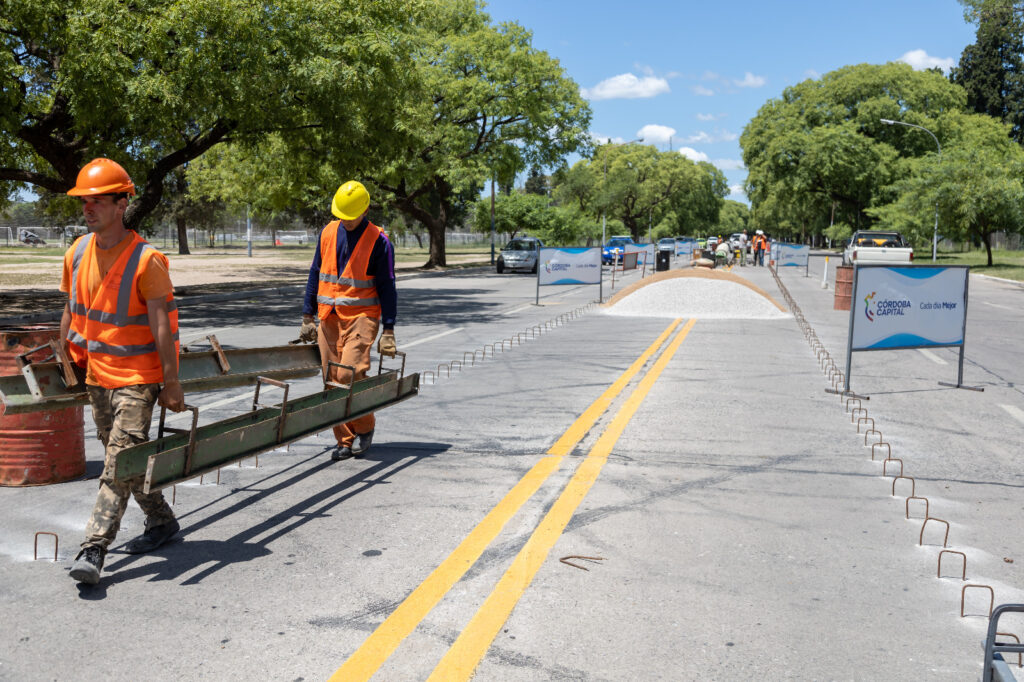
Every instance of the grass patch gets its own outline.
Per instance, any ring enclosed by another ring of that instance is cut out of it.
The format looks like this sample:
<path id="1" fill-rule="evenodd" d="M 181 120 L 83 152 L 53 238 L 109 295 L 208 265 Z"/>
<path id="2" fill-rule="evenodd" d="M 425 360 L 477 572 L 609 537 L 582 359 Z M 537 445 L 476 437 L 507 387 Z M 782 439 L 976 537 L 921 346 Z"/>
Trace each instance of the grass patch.
<path id="1" fill-rule="evenodd" d="M 982 274 L 1024 282 L 1024 251 L 993 250 L 993 266 L 987 266 L 987 255 L 984 249 L 965 252 L 938 252 L 937 261 L 939 265 L 969 265 L 973 273 Z M 915 259 L 915 264 L 925 264 L 931 260 Z"/>

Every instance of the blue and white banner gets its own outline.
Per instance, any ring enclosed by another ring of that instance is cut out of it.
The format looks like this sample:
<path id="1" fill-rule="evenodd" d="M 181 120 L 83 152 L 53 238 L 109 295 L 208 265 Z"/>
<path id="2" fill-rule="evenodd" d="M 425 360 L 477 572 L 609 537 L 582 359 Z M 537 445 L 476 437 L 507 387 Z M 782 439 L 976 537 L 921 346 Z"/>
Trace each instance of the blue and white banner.
<path id="1" fill-rule="evenodd" d="M 854 298 L 851 311 L 851 348 L 852 351 L 963 345 L 966 315 L 968 267 L 954 267 L 906 266 L 856 266 L 854 272 Z"/>
<path id="2" fill-rule="evenodd" d="M 793 266 L 808 267 L 808 262 L 810 247 L 806 245 L 801 245 L 785 243 L 778 243 L 774 257 L 777 267 Z"/>
<path id="3" fill-rule="evenodd" d="M 583 247 L 577 248 L 541 248 L 539 256 L 538 278 L 540 286 L 574 284 L 600 284 L 601 279 L 601 247 L 595 247 L 589 248 Z"/>
<path id="4" fill-rule="evenodd" d="M 654 267 L 655 255 L 656 248 L 655 244 L 629 244 L 625 246 L 625 253 L 638 253 L 637 267 Z"/>
<path id="5" fill-rule="evenodd" d="M 683 256 L 688 258 L 692 258 L 694 245 L 695 245 L 695 240 L 691 240 L 676 240 L 676 248 L 675 252 L 676 256 Z"/>

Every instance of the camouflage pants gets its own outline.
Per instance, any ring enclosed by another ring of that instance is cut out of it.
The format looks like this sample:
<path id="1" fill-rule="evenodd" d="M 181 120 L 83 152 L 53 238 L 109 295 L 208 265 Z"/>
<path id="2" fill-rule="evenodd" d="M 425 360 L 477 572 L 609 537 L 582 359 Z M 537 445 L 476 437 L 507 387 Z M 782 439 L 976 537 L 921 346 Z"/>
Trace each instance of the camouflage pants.
<path id="1" fill-rule="evenodd" d="M 115 458 L 118 452 L 149 439 L 148 433 L 154 406 L 160 390 L 159 384 L 144 384 L 112 389 L 91 385 L 87 386 L 98 438 L 105 445 L 105 460 L 97 500 L 86 528 L 86 539 L 82 546 L 94 545 L 105 549 L 114 541 L 130 496 L 134 498 L 146 515 L 146 528 L 172 521 L 175 516 L 160 491 L 148 494 L 142 493 L 142 479 L 126 482 L 114 480 Z"/>

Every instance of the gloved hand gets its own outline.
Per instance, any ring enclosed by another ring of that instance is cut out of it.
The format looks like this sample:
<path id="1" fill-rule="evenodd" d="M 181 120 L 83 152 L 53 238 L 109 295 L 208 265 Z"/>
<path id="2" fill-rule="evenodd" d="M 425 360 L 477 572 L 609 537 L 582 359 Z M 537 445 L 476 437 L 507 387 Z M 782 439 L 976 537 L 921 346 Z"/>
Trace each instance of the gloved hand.
<path id="1" fill-rule="evenodd" d="M 300 330 L 299 340 L 304 342 L 311 343 L 315 343 L 317 340 L 317 327 L 314 321 L 310 318 L 304 318 Z"/>
<path id="2" fill-rule="evenodd" d="M 394 333 L 394 330 L 385 330 L 382 334 L 379 341 L 377 350 L 380 355 L 385 355 L 391 357 L 395 357 L 397 350 Z"/>

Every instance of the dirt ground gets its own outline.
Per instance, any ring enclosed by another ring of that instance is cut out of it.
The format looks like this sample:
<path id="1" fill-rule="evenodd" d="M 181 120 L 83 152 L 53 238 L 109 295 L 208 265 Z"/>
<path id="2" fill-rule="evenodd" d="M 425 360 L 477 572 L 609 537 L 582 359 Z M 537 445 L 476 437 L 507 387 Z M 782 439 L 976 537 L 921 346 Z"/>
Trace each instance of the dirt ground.
<path id="1" fill-rule="evenodd" d="M 240 289 L 304 284 L 308 274 L 308 263 L 293 257 L 285 257 L 256 253 L 251 257 L 239 254 L 227 255 L 169 255 L 171 279 L 175 286 L 175 295 L 180 297 Z M 64 305 L 65 295 L 59 291 L 62 256 L 37 256 L 33 258 L 44 262 L 20 263 L 0 263 L 0 318 L 40 313 L 59 309 Z M 448 257 L 449 267 L 486 262 L 487 256 L 470 255 Z M 396 272 L 414 271 L 422 267 L 423 260 L 405 261 L 400 259 L 396 264 Z"/>

